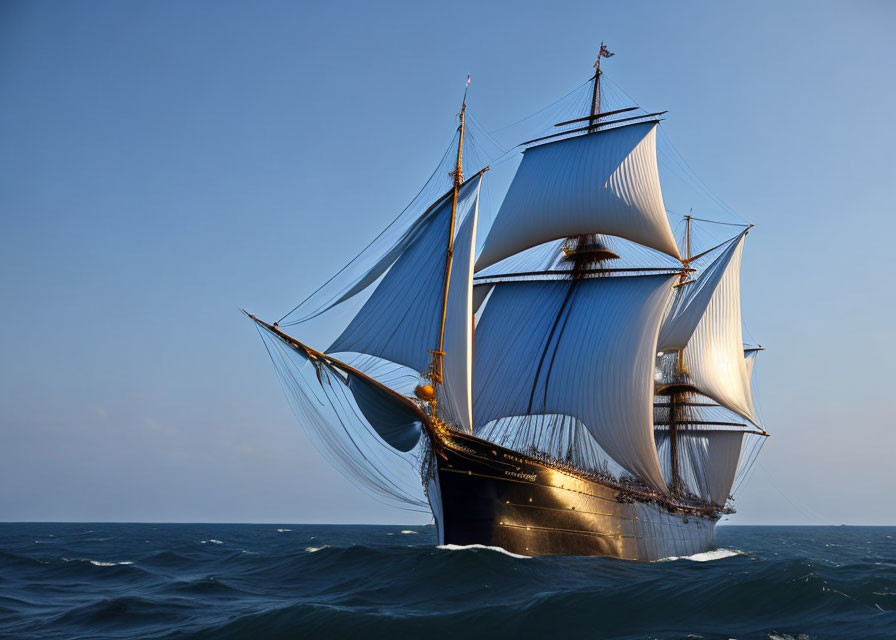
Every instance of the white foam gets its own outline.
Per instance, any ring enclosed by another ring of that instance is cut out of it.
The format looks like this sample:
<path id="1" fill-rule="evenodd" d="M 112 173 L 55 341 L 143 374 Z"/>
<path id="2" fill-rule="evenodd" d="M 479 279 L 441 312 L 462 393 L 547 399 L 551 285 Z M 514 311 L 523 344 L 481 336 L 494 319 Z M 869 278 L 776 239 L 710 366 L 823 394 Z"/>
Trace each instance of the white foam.
<path id="1" fill-rule="evenodd" d="M 220 540 L 216 539 L 211 539 L 207 540 L 204 540 L 200 542 L 203 544 L 209 543 L 218 544 L 222 544 L 224 543 Z"/>
<path id="2" fill-rule="evenodd" d="M 306 552 L 313 553 L 329 547 L 330 546 L 325 544 L 325 545 L 318 547 L 310 546 L 305 549 Z"/>
<path id="3" fill-rule="evenodd" d="M 90 563 L 95 566 L 111 566 L 126 565 L 130 565 L 134 563 L 130 561 L 112 562 L 108 562 L 93 560 L 89 560 Z"/>
<path id="4" fill-rule="evenodd" d="M 413 530 L 401 530 L 400 533 L 403 534 L 407 535 L 412 534 L 418 534 L 418 532 Z"/>
<path id="5" fill-rule="evenodd" d="M 746 555 L 742 551 L 731 549 L 720 548 L 687 556 L 673 556 L 659 560 L 659 562 L 681 560 L 688 560 L 696 562 L 707 562 L 740 555 Z"/>
<path id="6" fill-rule="evenodd" d="M 438 545 L 438 549 L 454 551 L 471 550 L 485 550 L 498 552 L 514 558 L 523 559 L 530 559 L 530 556 L 515 554 L 497 546 L 490 546 L 478 544 L 464 545 L 447 544 L 445 545 Z"/>
<path id="7" fill-rule="evenodd" d="M 279 528 L 278 527 L 277 532 L 281 533 L 286 532 L 291 532 L 292 530 L 288 528 Z"/>
<path id="8" fill-rule="evenodd" d="M 126 565 L 130 565 L 134 563 L 132 561 L 110 562 L 105 561 L 101 561 L 83 558 L 73 558 L 63 557 L 62 560 L 66 562 L 88 562 L 95 566 L 102 566 L 106 567 L 113 566 Z"/>

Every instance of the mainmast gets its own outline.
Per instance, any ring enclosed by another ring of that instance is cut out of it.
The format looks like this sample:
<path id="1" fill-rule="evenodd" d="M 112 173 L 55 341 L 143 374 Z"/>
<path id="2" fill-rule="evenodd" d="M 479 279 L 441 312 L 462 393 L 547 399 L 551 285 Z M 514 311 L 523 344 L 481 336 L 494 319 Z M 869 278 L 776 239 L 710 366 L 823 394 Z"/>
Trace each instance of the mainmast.
<path id="1" fill-rule="evenodd" d="M 454 238 L 459 191 L 464 179 L 462 163 L 465 128 L 465 114 L 467 89 L 470 83 L 470 76 L 468 75 L 461 108 L 459 115 L 458 140 L 455 169 L 451 174 L 453 178 L 453 191 L 448 240 L 446 254 L 443 298 L 438 347 L 430 351 L 432 358 L 428 376 L 432 383 L 441 383 L 443 379 L 444 342 L 450 279 L 452 270 L 454 247 Z M 435 389 L 424 389 L 424 394 L 431 397 L 424 398 L 435 403 Z"/>
<path id="2" fill-rule="evenodd" d="M 588 273 L 601 277 L 610 272 L 601 268 L 606 261 L 620 258 L 617 254 L 607 248 L 602 236 L 593 233 L 569 237 L 565 241 L 562 249 L 566 260 L 572 261 L 571 279 L 569 287 L 556 315 L 543 349 L 535 372 L 534 381 L 529 398 L 527 413 L 531 415 L 535 399 L 536 391 L 548 354 L 557 332 L 562 336 L 566 323 L 561 321 L 574 294 L 578 285 Z M 600 78 L 602 73 L 600 69 L 601 58 L 613 55 L 602 42 L 594 67 L 592 100 L 590 114 L 584 118 L 588 120 L 588 134 L 596 131 L 600 115 Z M 547 376 L 553 366 L 549 363 Z"/>
<path id="3" fill-rule="evenodd" d="M 684 348 L 678 350 L 676 368 L 677 384 L 669 392 L 669 414 L 668 423 L 670 443 L 670 473 L 671 477 L 670 488 L 673 494 L 678 493 L 682 490 L 682 486 L 680 474 L 680 459 L 678 447 L 678 433 L 679 425 L 687 419 L 683 414 L 687 403 L 681 401 L 686 400 L 684 386 L 686 375 L 684 363 Z M 686 215 L 685 220 L 686 225 L 685 236 L 685 256 L 684 265 L 689 265 L 692 258 L 691 243 L 691 215 Z M 687 282 L 689 272 L 688 268 L 683 268 L 681 273 L 679 286 L 684 286 Z"/>
<path id="4" fill-rule="evenodd" d="M 593 90 L 590 116 L 592 117 L 591 123 L 592 127 L 589 131 L 590 133 L 597 124 L 597 118 L 600 113 L 601 102 L 600 83 L 600 78 L 602 74 L 600 67 L 601 59 L 605 57 L 612 57 L 614 54 L 609 51 L 603 42 L 601 42 L 599 53 L 595 63 L 594 62 L 595 73 L 593 80 Z"/>
<path id="5" fill-rule="evenodd" d="M 608 249 L 602 237 L 596 234 L 586 234 L 568 239 L 564 250 L 568 258 L 574 260 L 574 271 L 578 276 L 584 269 L 599 267 L 604 262 L 620 257 Z M 595 73 L 592 79 L 593 83 L 592 97 L 590 113 L 587 118 L 589 124 L 588 133 L 594 133 L 597 129 L 601 106 L 601 97 L 600 82 L 602 74 L 600 67 L 602 58 L 608 58 L 614 55 L 607 49 L 606 45 L 602 42 L 594 65 Z"/>

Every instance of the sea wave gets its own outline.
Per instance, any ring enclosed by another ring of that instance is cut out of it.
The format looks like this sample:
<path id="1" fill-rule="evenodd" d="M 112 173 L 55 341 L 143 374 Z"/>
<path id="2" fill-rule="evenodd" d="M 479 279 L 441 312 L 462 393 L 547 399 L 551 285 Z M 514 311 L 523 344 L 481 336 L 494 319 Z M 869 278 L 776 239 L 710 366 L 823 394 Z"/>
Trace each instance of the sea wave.
<path id="1" fill-rule="evenodd" d="M 896 621 L 896 545 L 890 537 L 896 529 L 723 527 L 717 533 L 719 549 L 667 562 L 639 563 L 596 557 L 529 557 L 482 545 L 437 545 L 434 527 L 292 525 L 290 535 L 274 535 L 271 525 L 89 525 L 110 542 L 89 541 L 82 525 L 0 524 L 0 636 L 41 640 L 78 637 L 117 640 L 144 637 L 172 640 L 281 638 L 396 637 L 455 638 L 459 636 L 533 638 L 562 634 L 616 640 L 700 637 L 706 640 L 892 639 Z M 52 532 L 55 545 L 33 545 L 32 539 L 48 540 Z"/>

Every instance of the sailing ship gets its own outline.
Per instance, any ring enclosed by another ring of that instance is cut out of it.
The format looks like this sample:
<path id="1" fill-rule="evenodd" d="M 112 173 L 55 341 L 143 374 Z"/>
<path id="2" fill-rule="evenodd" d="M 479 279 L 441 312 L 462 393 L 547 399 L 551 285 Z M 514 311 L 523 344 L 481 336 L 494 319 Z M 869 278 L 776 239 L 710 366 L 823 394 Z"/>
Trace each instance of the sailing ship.
<path id="1" fill-rule="evenodd" d="M 657 163 L 657 127 L 664 112 L 642 113 L 637 106 L 601 111 L 601 59 L 612 55 L 602 44 L 589 86 L 591 107 L 585 115 L 557 123 L 555 132 L 522 143 L 522 159 L 489 229 L 478 229 L 480 195 L 488 166 L 465 177 L 466 93 L 460 110 L 449 189 L 424 208 L 398 220 L 344 271 L 278 322 L 268 323 L 252 315 L 299 420 L 329 460 L 376 495 L 432 511 L 440 544 L 496 546 L 521 555 L 596 555 L 648 561 L 713 549 L 715 523 L 731 510 L 731 487 L 767 435 L 756 417 L 750 380 L 758 347 L 743 343 L 739 274 L 748 225 L 706 251 L 691 252 L 692 215 L 685 216 L 685 251 L 681 253 L 664 206 Z M 284 330 L 351 304 L 359 306 L 327 349 L 314 349 Z M 626 253 L 651 259 L 624 267 Z M 410 476 L 424 497 L 405 487 Z"/>

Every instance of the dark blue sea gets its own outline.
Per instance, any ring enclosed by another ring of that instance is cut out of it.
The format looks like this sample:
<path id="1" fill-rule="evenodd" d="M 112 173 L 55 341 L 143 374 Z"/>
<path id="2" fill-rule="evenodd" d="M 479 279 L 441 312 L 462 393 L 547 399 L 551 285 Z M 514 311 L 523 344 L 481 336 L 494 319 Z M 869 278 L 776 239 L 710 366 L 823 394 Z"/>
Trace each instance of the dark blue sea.
<path id="1" fill-rule="evenodd" d="M 0 638 L 250 638 L 478 638 L 751 639 L 896 638 L 896 527 L 719 527 L 717 539 L 721 550 L 688 558 L 645 564 L 598 558 L 520 558 L 489 548 L 436 548 L 433 527 L 383 526 L 172 524 L 15 524 L 0 524 Z"/>

